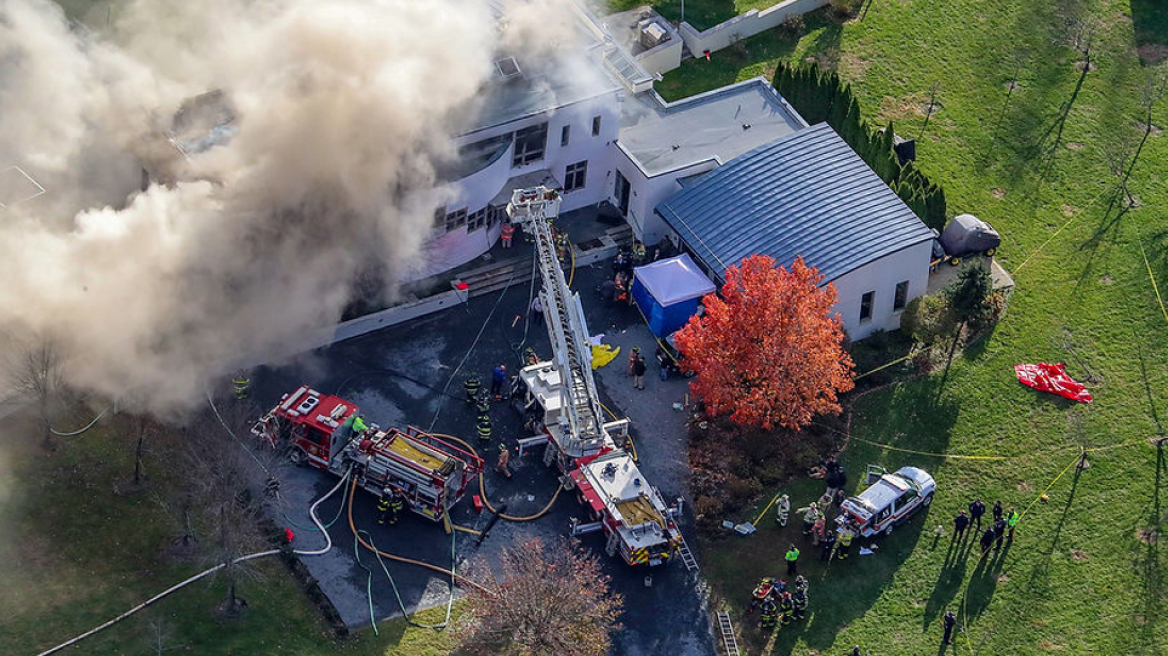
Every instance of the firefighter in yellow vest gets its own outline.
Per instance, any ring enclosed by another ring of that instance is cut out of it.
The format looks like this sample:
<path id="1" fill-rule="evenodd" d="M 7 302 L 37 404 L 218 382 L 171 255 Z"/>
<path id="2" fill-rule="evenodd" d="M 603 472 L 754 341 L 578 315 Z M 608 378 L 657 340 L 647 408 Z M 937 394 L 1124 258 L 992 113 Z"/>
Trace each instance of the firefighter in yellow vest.
<path id="1" fill-rule="evenodd" d="M 248 392 L 250 385 L 250 380 L 245 371 L 240 370 L 233 379 L 233 385 L 237 400 L 246 400 L 248 397 Z"/>
<path id="2" fill-rule="evenodd" d="M 353 434 L 356 436 L 360 436 L 369 429 L 368 425 L 364 421 L 359 415 L 355 415 L 353 420 L 352 427 Z"/>
<path id="3" fill-rule="evenodd" d="M 837 547 L 839 559 L 846 559 L 849 555 L 851 544 L 855 536 L 855 531 L 850 524 L 846 524 L 839 530 L 838 547 Z"/>

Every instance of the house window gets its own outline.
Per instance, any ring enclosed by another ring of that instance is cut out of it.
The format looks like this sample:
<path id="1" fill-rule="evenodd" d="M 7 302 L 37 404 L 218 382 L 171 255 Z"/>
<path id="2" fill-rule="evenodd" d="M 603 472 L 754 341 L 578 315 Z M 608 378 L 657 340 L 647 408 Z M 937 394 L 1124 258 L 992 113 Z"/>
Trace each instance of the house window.
<path id="1" fill-rule="evenodd" d="M 547 122 L 519 130 L 515 134 L 515 143 L 513 159 L 513 167 L 523 166 L 543 159 L 546 146 L 548 125 Z"/>
<path id="2" fill-rule="evenodd" d="M 601 125 L 601 116 L 598 115 L 593 118 L 592 123 L 592 136 L 596 137 L 600 135 Z"/>
<path id="3" fill-rule="evenodd" d="M 897 284 L 895 290 L 893 311 L 898 311 L 902 310 L 906 307 L 909 281 L 902 281 Z"/>
<path id="4" fill-rule="evenodd" d="M 446 210 L 445 206 L 440 206 L 435 211 L 433 227 L 438 228 L 444 228 L 446 217 Z"/>
<path id="5" fill-rule="evenodd" d="M 566 171 L 564 187 L 564 192 L 570 192 L 585 187 L 586 183 L 587 160 L 571 164 L 566 167 Z"/>
<path id="6" fill-rule="evenodd" d="M 566 125 L 562 127 L 561 134 L 561 146 L 565 147 L 569 145 L 570 135 L 570 125 Z"/>
<path id="7" fill-rule="evenodd" d="M 863 294 L 861 300 L 860 314 L 859 321 L 863 322 L 871 320 L 872 316 L 872 311 L 874 296 L 874 291 L 870 291 Z"/>
<path id="8" fill-rule="evenodd" d="M 490 226 L 505 219 L 506 215 L 505 206 L 488 205 L 487 210 L 486 208 L 487 216 L 486 214 L 487 225 Z"/>
<path id="9" fill-rule="evenodd" d="M 487 211 L 485 207 L 468 215 L 467 220 L 467 225 L 468 231 L 476 230 L 486 225 L 486 219 Z"/>
<path id="10" fill-rule="evenodd" d="M 467 208 L 463 208 L 447 214 L 445 218 L 445 228 L 448 233 L 466 224 L 467 220 Z"/>

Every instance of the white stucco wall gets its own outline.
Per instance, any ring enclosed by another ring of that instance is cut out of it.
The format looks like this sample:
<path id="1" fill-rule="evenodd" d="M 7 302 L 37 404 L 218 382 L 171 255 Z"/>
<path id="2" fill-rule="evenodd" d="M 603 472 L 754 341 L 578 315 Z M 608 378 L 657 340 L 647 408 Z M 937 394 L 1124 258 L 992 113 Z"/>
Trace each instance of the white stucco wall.
<path id="1" fill-rule="evenodd" d="M 653 48 L 636 55 L 635 60 L 650 74 L 663 74 L 678 68 L 680 65 L 684 43 L 677 32 L 672 26 L 668 26 L 669 40 Z"/>
<path id="2" fill-rule="evenodd" d="M 467 208 L 469 214 L 483 208 L 503 190 L 514 177 L 543 170 L 549 170 L 562 186 L 565 182 L 567 166 L 583 161 L 588 161 L 584 187 L 564 194 L 560 211 L 565 212 L 598 203 L 611 195 L 615 179 L 613 162 L 620 122 L 620 97 L 616 91 L 559 108 L 553 112 L 530 116 L 462 136 L 456 143 L 461 146 L 547 122 L 547 140 L 543 158 L 524 166 L 512 167 L 514 142 L 490 165 L 438 190 L 436 195 L 445 199 L 447 212 Z M 487 252 L 498 240 L 501 223 L 473 230 L 463 227 L 447 232 L 437 230 L 426 245 L 423 261 L 410 278 L 421 278 L 460 266 Z M 599 136 L 592 135 L 593 118 L 601 117 Z M 570 125 L 568 145 L 562 145 L 562 128 Z"/>
<path id="3" fill-rule="evenodd" d="M 736 40 L 744 39 L 777 26 L 790 16 L 804 14 L 826 5 L 828 0 L 785 0 L 762 10 L 752 9 L 724 22 L 703 31 L 699 31 L 687 22 L 681 23 L 678 31 L 694 57 L 701 57 L 703 52 L 707 50 L 715 52 L 726 47 Z"/>
<path id="4" fill-rule="evenodd" d="M 648 245 L 654 245 L 670 231 L 664 220 L 653 210 L 657 205 L 681 189 L 677 179 L 713 170 L 719 163 L 713 158 L 673 171 L 648 178 L 634 162 L 629 154 L 618 144 L 616 149 L 617 153 L 615 166 L 630 182 L 629 210 L 626 219 L 633 229 L 634 236 Z M 616 206 L 615 184 L 610 191 L 610 201 Z"/>
<path id="5" fill-rule="evenodd" d="M 832 281 L 838 293 L 838 301 L 835 309 L 840 314 L 844 329 L 852 340 L 858 341 L 878 330 L 894 330 L 899 328 L 902 311 L 893 311 L 893 305 L 896 285 L 902 281 L 910 281 L 906 303 L 925 293 L 928 285 L 931 244 L 927 241 L 894 253 L 850 272 Z M 859 319 L 862 295 L 869 291 L 875 292 L 872 308 L 872 318 L 862 323 Z"/>

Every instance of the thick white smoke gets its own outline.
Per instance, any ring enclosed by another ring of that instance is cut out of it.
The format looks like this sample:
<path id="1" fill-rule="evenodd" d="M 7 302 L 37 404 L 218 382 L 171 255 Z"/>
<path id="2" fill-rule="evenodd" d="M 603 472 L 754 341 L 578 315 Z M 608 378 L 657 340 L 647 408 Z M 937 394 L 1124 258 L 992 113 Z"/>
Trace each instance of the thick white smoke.
<path id="1" fill-rule="evenodd" d="M 358 279 L 373 281 L 388 294 L 428 236 L 433 218 L 435 162 L 451 155 L 454 119 L 473 107 L 499 50 L 516 47 L 514 30 L 500 30 L 485 3 L 466 0 L 142 0 L 123 3 L 97 34 L 70 26 L 57 6 L 45 0 L 0 0 L 0 169 L 18 164 L 49 190 L 43 197 L 0 211 L 0 331 L 45 334 L 65 346 L 70 383 L 114 398 L 130 392 L 159 413 L 197 402 L 207 378 L 223 363 L 250 353 L 275 351 L 298 335 L 337 320 Z M 184 100 L 220 89 L 234 116 L 233 135 L 226 144 L 182 157 L 165 136 Z M 549 6 L 508 8 L 526 36 Z M 142 192 L 142 165 L 151 171 L 154 183 Z"/>

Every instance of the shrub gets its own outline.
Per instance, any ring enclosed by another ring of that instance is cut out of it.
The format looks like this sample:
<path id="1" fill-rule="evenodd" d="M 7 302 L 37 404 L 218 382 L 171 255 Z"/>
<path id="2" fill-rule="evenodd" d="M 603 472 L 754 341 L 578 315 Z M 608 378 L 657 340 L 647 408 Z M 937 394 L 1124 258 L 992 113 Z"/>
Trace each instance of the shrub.
<path id="1" fill-rule="evenodd" d="M 832 9 L 832 13 L 841 18 L 847 18 L 856 14 L 861 6 L 864 0 L 829 0 L 829 5 Z"/>
<path id="2" fill-rule="evenodd" d="M 901 329 L 913 337 L 916 341 L 926 345 L 931 345 L 943 338 L 952 335 L 957 323 L 948 300 L 944 295 L 935 294 L 921 296 L 909 302 L 901 318 Z"/>
<path id="3" fill-rule="evenodd" d="M 805 32 L 806 26 L 804 15 L 798 12 L 787 17 L 778 25 L 776 29 L 780 36 L 789 37 L 793 37 L 801 35 Z"/>

